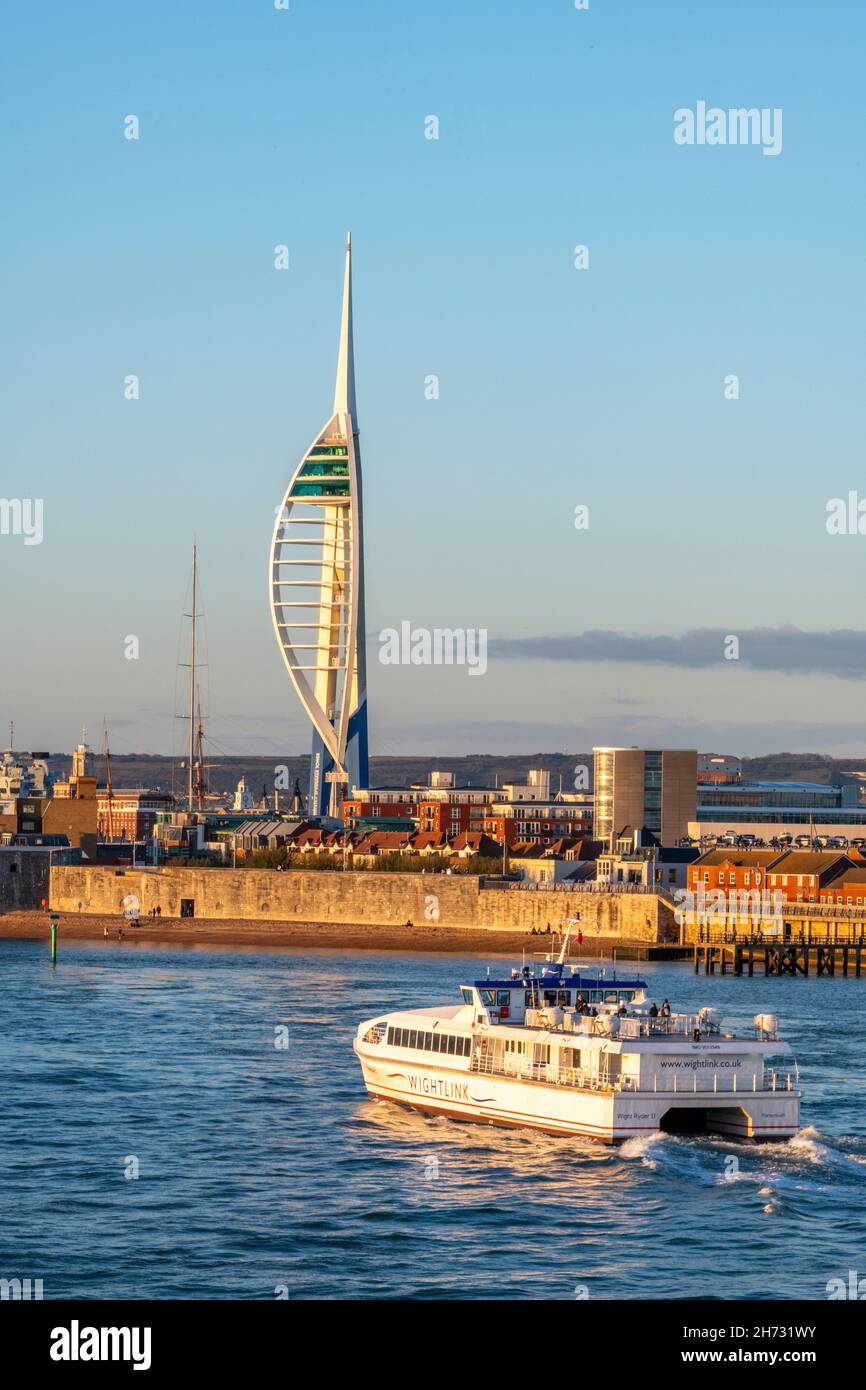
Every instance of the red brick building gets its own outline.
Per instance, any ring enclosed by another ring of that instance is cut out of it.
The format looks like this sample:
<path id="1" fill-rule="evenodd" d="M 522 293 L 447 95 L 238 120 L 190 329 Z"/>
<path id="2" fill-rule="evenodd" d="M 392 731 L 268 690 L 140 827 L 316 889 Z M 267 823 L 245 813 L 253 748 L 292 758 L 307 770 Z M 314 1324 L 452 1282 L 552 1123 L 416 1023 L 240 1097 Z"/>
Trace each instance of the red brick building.
<path id="1" fill-rule="evenodd" d="M 103 839 L 124 842 L 140 841 L 151 836 L 158 812 L 166 812 L 174 809 L 174 797 L 169 793 L 151 789 L 136 788 L 130 789 L 113 789 L 109 808 L 109 798 L 105 786 L 97 790 L 97 827 L 99 836 Z"/>
<path id="2" fill-rule="evenodd" d="M 727 896 L 747 893 L 770 891 L 767 879 L 768 868 L 784 857 L 778 850 L 737 850 L 725 848 L 708 851 L 690 866 L 687 879 L 689 888 L 696 894 L 702 884 L 705 893 L 722 891 Z"/>
<path id="3" fill-rule="evenodd" d="M 767 885 L 770 892 L 781 892 L 783 902 L 819 902 L 821 891 L 826 888 L 845 871 L 854 868 L 853 862 L 846 854 L 835 851 L 792 850 L 780 855 L 767 873 Z"/>

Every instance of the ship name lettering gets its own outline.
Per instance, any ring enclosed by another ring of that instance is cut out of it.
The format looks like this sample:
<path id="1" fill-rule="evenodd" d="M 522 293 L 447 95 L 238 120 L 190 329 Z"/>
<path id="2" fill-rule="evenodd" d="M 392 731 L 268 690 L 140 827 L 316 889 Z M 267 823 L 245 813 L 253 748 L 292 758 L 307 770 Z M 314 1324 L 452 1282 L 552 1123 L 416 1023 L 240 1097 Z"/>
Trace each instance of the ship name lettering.
<path id="1" fill-rule="evenodd" d="M 421 1094 L 438 1096 L 444 1098 L 468 1100 L 468 1083 L 457 1083 L 445 1078 L 438 1078 L 419 1075 L 409 1075 L 408 1078 L 411 1090 Z"/>

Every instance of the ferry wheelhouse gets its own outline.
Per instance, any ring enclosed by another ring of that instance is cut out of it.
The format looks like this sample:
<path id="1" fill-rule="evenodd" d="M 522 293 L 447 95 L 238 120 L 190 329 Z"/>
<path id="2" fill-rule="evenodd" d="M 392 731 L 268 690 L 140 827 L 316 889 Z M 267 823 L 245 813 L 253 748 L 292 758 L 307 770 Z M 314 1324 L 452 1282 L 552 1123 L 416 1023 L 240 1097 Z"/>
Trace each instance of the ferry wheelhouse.
<path id="1" fill-rule="evenodd" d="M 719 1011 L 705 1007 L 694 1013 L 654 1012 L 642 980 L 566 964 L 567 937 L 558 960 L 550 956 L 538 970 L 525 965 L 505 979 L 484 979 L 460 985 L 460 1004 L 400 1011 L 361 1022 L 353 1044 L 369 1095 L 430 1113 L 503 1126 L 538 1128 L 548 1133 L 587 1135 L 611 1144 L 657 1131 L 718 1134 L 735 1139 L 762 1141 L 791 1139 L 799 1129 L 799 1073 L 790 1046 L 779 1038 L 775 1016 L 760 1014 L 747 1035 L 725 1030 Z"/>

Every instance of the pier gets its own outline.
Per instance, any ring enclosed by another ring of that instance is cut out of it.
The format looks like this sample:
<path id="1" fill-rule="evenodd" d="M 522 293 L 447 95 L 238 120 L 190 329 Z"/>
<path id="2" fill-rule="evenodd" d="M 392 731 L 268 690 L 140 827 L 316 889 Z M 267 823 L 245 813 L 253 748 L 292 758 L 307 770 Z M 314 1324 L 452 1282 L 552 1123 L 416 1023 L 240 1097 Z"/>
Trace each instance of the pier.
<path id="1" fill-rule="evenodd" d="M 856 935 L 836 939 L 830 934 L 816 934 L 810 929 L 770 937 L 761 933 L 714 932 L 710 929 L 702 929 L 694 944 L 694 972 L 713 973 L 754 976 L 757 967 L 758 973 L 767 976 L 807 977 L 811 973 L 818 977 L 861 977 L 866 953 L 866 931 L 861 924 Z"/>

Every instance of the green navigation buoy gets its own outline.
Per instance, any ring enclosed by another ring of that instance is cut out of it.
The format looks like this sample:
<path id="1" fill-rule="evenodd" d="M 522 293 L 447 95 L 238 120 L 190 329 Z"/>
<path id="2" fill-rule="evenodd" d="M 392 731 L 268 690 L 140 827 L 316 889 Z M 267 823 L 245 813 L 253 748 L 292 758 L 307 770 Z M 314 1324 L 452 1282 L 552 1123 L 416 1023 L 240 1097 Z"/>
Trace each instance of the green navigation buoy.
<path id="1" fill-rule="evenodd" d="M 49 918 L 51 935 L 51 958 L 52 964 L 56 964 L 57 944 L 57 930 L 60 919 L 59 914 L 52 913 Z"/>

